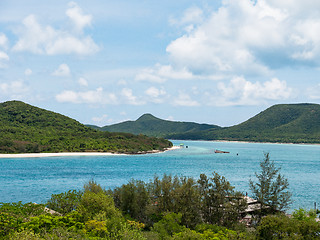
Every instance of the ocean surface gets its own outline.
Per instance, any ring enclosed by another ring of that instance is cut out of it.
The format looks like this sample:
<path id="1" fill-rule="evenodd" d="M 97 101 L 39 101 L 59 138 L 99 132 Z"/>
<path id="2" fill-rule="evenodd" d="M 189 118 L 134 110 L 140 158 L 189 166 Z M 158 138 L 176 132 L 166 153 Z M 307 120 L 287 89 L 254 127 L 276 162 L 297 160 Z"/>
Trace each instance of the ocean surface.
<path id="1" fill-rule="evenodd" d="M 264 159 L 264 153 L 269 153 L 276 166 L 281 168 L 280 172 L 289 180 L 290 190 L 293 194 L 293 203 L 289 211 L 301 207 L 307 209 L 314 208 L 314 203 L 320 204 L 320 145 L 273 144 L 261 143 L 220 142 L 200 141 L 171 141 L 176 145 L 184 144 L 185 148 L 156 154 L 140 155 L 94 156 L 30 158 L 11 158 L 0 159 L 0 202 L 29 202 L 44 203 L 50 198 L 51 194 L 56 194 L 72 189 L 82 189 L 84 184 L 93 179 L 106 189 L 116 187 L 126 183 L 132 179 L 149 181 L 157 174 L 160 178 L 164 173 L 175 175 L 193 177 L 198 179 L 200 174 L 204 173 L 208 176 L 215 172 L 225 177 L 237 190 L 250 194 L 248 183 L 250 178 L 255 181 L 255 173 L 260 171 L 259 162 Z M 214 154 L 215 149 L 229 151 L 229 154 Z"/>

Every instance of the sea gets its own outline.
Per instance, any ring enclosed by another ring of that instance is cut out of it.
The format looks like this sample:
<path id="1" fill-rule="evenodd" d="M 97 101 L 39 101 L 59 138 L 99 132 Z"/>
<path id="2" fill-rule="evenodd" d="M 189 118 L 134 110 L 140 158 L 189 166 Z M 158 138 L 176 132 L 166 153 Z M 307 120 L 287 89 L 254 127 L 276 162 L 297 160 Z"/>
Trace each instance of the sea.
<path id="1" fill-rule="evenodd" d="M 161 177 L 165 174 L 192 177 L 196 179 L 203 173 L 210 177 L 215 172 L 224 177 L 239 191 L 246 193 L 250 196 L 249 179 L 256 181 L 255 174 L 260 172 L 260 163 L 264 158 L 264 154 L 269 153 L 271 159 L 280 170 L 280 173 L 288 179 L 293 202 L 288 211 L 300 208 L 308 209 L 319 208 L 320 200 L 320 145 L 289 144 L 256 143 L 234 142 L 197 141 L 183 141 L 173 140 L 173 145 L 183 146 L 178 149 L 155 154 L 135 155 L 89 156 L 48 157 L 40 158 L 6 158 L 0 159 L 0 202 L 16 202 L 21 201 L 25 203 L 30 202 L 45 203 L 52 195 L 75 189 L 81 190 L 88 181 L 94 180 L 104 188 L 111 189 L 127 183 L 133 179 L 147 182 L 157 176 Z M 214 153 L 215 149 L 230 152 L 228 153 Z"/>

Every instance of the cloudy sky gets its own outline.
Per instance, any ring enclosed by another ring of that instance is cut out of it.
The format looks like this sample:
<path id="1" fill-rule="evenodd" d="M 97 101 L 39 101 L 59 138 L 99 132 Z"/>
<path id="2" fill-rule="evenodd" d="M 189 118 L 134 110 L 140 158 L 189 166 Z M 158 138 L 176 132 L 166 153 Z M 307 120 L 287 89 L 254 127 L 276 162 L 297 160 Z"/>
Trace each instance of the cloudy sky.
<path id="1" fill-rule="evenodd" d="M 58 0 L 52 1 L 30 0 L 0 0 L 0 102 L 11 100 L 21 100 L 32 105 L 67 115 L 81 122 L 102 126 L 130 119 L 134 120 L 144 113 L 150 113 L 164 119 L 216 124 L 222 126 L 230 126 L 244 121 L 270 106 L 281 103 L 320 102 L 320 0 L 314 0 L 180 0 L 165 0 L 161 1 L 145 0 L 108 0 L 72 1 Z"/>

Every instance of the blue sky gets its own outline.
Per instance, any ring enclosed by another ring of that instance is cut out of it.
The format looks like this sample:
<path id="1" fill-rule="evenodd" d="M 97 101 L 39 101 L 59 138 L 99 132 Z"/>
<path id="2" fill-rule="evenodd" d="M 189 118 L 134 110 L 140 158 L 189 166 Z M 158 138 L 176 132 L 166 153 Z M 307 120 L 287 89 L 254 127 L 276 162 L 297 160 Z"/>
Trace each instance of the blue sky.
<path id="1" fill-rule="evenodd" d="M 151 113 L 159 118 L 182 121 L 191 121 L 228 126 L 240 123 L 272 105 L 282 103 L 299 103 L 303 102 L 320 103 L 320 1 L 316 0 L 251 0 L 195 1 L 187 0 L 165 1 L 139 0 L 120 0 L 116 1 L 102 0 L 80 1 L 0 0 L 0 101 L 18 100 L 69 116 L 83 123 L 102 126 L 127 120 L 135 120 L 144 113 Z"/>

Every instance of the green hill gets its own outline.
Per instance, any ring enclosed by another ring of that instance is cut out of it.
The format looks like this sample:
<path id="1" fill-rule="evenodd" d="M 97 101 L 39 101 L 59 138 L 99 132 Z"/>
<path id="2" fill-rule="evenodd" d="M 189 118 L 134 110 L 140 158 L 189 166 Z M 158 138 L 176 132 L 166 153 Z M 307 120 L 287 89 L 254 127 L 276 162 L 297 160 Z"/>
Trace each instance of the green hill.
<path id="1" fill-rule="evenodd" d="M 279 104 L 271 107 L 260 113 L 254 117 L 238 125 L 225 129 L 223 129 L 215 134 L 221 137 L 222 136 L 226 139 L 258 141 L 283 142 L 299 142 L 301 143 L 306 142 L 311 143 L 316 142 L 320 142 L 320 105 L 316 104 Z"/>
<path id="2" fill-rule="evenodd" d="M 275 105 L 269 108 L 246 121 L 238 125 L 230 127 L 206 131 L 196 132 L 191 135 L 190 134 L 170 135 L 171 139 L 192 139 L 215 140 L 249 141 L 262 142 L 305 143 L 320 143 L 320 105 L 316 104 L 281 104 L 279 105 Z"/>
<path id="3" fill-rule="evenodd" d="M 135 121 L 128 121 L 108 126 L 103 127 L 100 129 L 104 131 L 115 132 L 124 132 L 136 134 L 143 134 L 149 136 L 166 137 L 172 134 L 186 133 L 190 133 L 195 132 L 206 130 L 219 128 L 218 126 L 206 124 L 201 124 L 190 122 L 181 122 L 164 120 L 157 118 L 150 114 L 144 114 L 139 118 Z"/>
<path id="4" fill-rule="evenodd" d="M 283 104 L 275 105 L 263 111 L 255 116 L 244 122 L 235 126 L 222 128 L 215 125 L 201 124 L 186 122 L 176 122 L 163 120 L 155 117 L 150 114 L 145 114 L 135 121 L 129 121 L 104 127 L 101 129 L 113 132 L 128 132 L 138 134 L 144 134 L 150 136 L 160 136 L 169 139 L 192 140 L 219 140 L 242 141 L 267 142 L 298 143 L 320 143 L 320 105 L 304 103 L 305 104 Z"/>
<path id="5" fill-rule="evenodd" d="M 144 152 L 152 150 L 161 150 L 172 145 L 172 143 L 164 139 L 150 138 L 143 136 L 136 136 L 132 134 L 124 133 L 113 133 L 97 131 L 82 124 L 72 119 L 65 116 L 29 105 L 19 101 L 11 101 L 0 104 L 0 153 L 7 153 L 42 152 L 68 152 L 91 151 L 113 152 L 132 153 Z"/>

